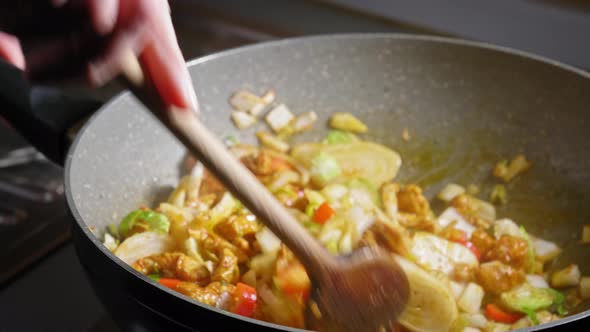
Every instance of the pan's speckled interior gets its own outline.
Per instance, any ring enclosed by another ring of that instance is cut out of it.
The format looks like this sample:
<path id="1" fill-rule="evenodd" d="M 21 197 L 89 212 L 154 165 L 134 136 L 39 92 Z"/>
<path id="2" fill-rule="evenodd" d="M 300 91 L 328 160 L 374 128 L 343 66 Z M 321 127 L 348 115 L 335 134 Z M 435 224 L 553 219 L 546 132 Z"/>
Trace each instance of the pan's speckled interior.
<path id="1" fill-rule="evenodd" d="M 238 133 L 230 121 L 229 94 L 245 87 L 259 93 L 270 87 L 277 90 L 277 102 L 284 102 L 296 113 L 312 110 L 320 114 L 319 129 L 297 140 L 322 137 L 326 118 L 334 111 L 353 112 L 371 127 L 370 137 L 401 152 L 404 159 L 399 181 L 411 181 L 426 185 L 430 196 L 446 182 L 481 185 L 484 198 L 495 181 L 490 175 L 494 163 L 523 151 L 534 163 L 532 170 L 508 185 L 509 204 L 499 209 L 499 217 L 507 216 L 526 225 L 530 232 L 555 241 L 567 250 L 557 265 L 565 264 L 574 257 L 581 262 L 590 262 L 590 249 L 578 245 L 582 224 L 590 222 L 590 79 L 579 72 L 522 55 L 448 40 L 386 35 L 349 35 L 319 37 L 277 42 L 231 51 L 193 62 L 190 68 L 201 104 L 204 121 L 221 137 L 231 134 L 251 143 L 255 129 Z M 109 104 L 85 128 L 71 152 L 68 177 L 74 212 L 82 219 L 77 221 L 101 230 L 141 204 L 152 204 L 157 197 L 165 197 L 179 178 L 179 165 L 185 149 L 128 93 Z M 408 143 L 401 139 L 402 128 L 408 128 L 412 138 Z M 589 264 L 581 264 L 584 273 L 590 273 Z"/>

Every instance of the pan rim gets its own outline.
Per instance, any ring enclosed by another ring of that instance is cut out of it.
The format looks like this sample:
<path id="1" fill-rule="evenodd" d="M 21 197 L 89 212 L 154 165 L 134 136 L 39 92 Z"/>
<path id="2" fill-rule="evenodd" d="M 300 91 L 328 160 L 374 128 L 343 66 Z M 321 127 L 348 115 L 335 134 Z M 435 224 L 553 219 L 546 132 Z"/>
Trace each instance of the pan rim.
<path id="1" fill-rule="evenodd" d="M 436 36 L 420 34 L 396 33 L 382 32 L 384 33 L 343 33 L 293 37 L 273 40 L 241 46 L 192 59 L 186 62 L 187 67 L 193 67 L 220 58 L 262 48 L 326 39 L 332 40 L 339 39 L 377 39 L 420 41 L 461 46 L 501 53 L 546 64 L 590 80 L 590 72 L 556 60 L 530 52 L 485 42 L 468 40 L 461 38 Z M 201 303 L 189 297 L 171 290 L 157 283 L 135 270 L 117 257 L 105 247 L 94 234 L 77 209 L 76 202 L 71 192 L 70 173 L 76 150 L 81 139 L 97 117 L 99 117 L 122 99 L 129 97 L 130 91 L 123 91 L 112 98 L 91 116 L 79 131 L 71 145 L 66 155 L 64 171 L 64 180 L 66 200 L 70 211 L 82 233 L 105 255 L 113 261 L 120 267 L 144 282 L 148 283 L 177 298 L 199 307 L 231 318 L 241 320 L 253 324 L 282 331 L 303 332 L 312 332 L 309 330 L 293 328 L 242 316 Z M 590 309 L 553 322 L 517 330 L 521 331 L 538 331 L 556 327 L 590 317 Z M 141 304 L 154 312 L 155 309 L 141 302 Z M 170 317 L 166 316 L 167 319 L 174 320 Z"/>

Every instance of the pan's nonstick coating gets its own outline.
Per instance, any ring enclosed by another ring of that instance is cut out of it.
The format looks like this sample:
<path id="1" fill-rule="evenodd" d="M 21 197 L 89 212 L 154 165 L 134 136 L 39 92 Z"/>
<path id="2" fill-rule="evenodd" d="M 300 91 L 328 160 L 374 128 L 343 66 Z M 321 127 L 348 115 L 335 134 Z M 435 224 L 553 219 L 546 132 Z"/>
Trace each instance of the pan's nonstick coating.
<path id="1" fill-rule="evenodd" d="M 530 233 L 555 241 L 566 250 L 556 265 L 563 265 L 574 259 L 579 262 L 590 262 L 590 250 L 580 250 L 578 243 L 582 226 L 590 220 L 590 88 L 590 78 L 582 72 L 524 54 L 486 46 L 436 38 L 370 34 L 311 37 L 269 43 L 234 50 L 193 61 L 190 67 L 205 123 L 221 137 L 232 135 L 243 141 L 254 142 L 254 132 L 265 124 L 239 133 L 231 123 L 228 97 L 237 90 L 247 88 L 259 94 L 272 87 L 277 93 L 277 102 L 284 102 L 295 113 L 313 110 L 319 114 L 320 121 L 313 133 L 299 138 L 306 140 L 322 137 L 325 132 L 321 127 L 329 115 L 336 111 L 352 112 L 369 125 L 371 139 L 387 144 L 400 152 L 404 160 L 399 181 L 413 181 L 426 186 L 430 197 L 445 183 L 452 181 L 465 185 L 495 183 L 490 171 L 497 161 L 509 159 L 522 151 L 534 164 L 532 170 L 508 185 L 509 205 L 499 208 L 499 216 L 508 216 L 525 225 Z M 168 194 L 178 180 L 184 149 L 130 94 L 124 94 L 103 108 L 82 131 L 70 152 L 66 177 L 70 207 L 81 228 L 95 242 L 87 226 L 94 227 L 99 235 L 108 224 L 118 222 L 126 213 L 142 203 L 150 204 Z M 408 143 L 401 138 L 404 127 L 408 129 L 412 138 Z M 588 264 L 581 264 L 582 273 L 589 274 Z M 103 248 L 103 253 L 122 264 Z"/>

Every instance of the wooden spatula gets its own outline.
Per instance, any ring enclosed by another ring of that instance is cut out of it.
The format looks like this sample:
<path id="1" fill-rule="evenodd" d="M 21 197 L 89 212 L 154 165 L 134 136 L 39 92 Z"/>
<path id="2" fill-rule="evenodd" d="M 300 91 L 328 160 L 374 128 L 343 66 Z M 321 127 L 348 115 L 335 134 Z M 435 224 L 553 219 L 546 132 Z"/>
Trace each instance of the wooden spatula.
<path id="1" fill-rule="evenodd" d="M 312 283 L 312 300 L 317 306 L 311 304 L 307 320 L 323 331 L 374 331 L 390 328 L 404 308 L 409 298 L 409 282 L 403 271 L 391 256 L 376 249 L 368 248 L 359 249 L 346 256 L 335 257 L 322 247 L 258 180 L 248 169 L 239 162 L 199 119 L 196 113 L 191 110 L 184 110 L 164 105 L 153 86 L 144 77 L 141 67 L 133 54 L 129 53 L 125 68 L 125 76 L 129 87 L 139 100 L 172 131 L 188 150 L 224 184 L 226 188 L 266 225 L 296 256 L 305 267 Z"/>

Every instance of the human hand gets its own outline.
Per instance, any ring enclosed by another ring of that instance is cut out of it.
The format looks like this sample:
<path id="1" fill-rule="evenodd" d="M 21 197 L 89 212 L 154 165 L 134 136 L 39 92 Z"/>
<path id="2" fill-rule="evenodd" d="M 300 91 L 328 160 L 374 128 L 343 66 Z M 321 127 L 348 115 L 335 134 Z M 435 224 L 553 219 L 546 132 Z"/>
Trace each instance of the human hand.
<path id="1" fill-rule="evenodd" d="M 122 71 L 126 53 L 130 50 L 139 57 L 140 62 L 147 77 L 158 91 L 166 103 L 182 108 L 189 108 L 198 111 L 197 101 L 187 67 L 177 41 L 170 14 L 170 8 L 166 0 L 28 0 L 9 3 L 18 3 L 20 7 L 15 9 L 13 4 L 12 11 L 4 9 L 5 13 L 18 13 L 8 19 L 0 17 L 0 44 L 0 56 L 21 69 L 38 71 L 56 66 L 56 60 L 61 65 L 73 62 L 82 64 L 73 74 L 85 77 L 92 86 L 99 86 L 111 80 Z M 8 25 L 6 21 L 12 19 L 14 24 L 19 25 L 23 15 L 27 16 L 39 2 L 49 8 L 37 11 L 37 23 L 31 23 L 28 28 L 35 27 L 26 34 L 21 30 Z M 22 46 L 23 39 L 32 35 L 43 40 L 44 52 L 31 51 L 33 57 L 27 57 Z M 60 38 L 47 37 L 46 30 L 56 29 L 57 23 L 74 25 L 67 28 L 76 33 L 64 35 Z M 64 79 L 71 74 L 64 71 L 54 71 L 52 79 Z M 83 33 L 85 27 L 97 37 L 96 41 Z M 87 47 L 90 42 L 94 52 L 84 52 L 80 49 Z M 65 23 L 63 17 L 74 18 L 70 21 L 83 23 Z M 30 6 L 23 10 L 23 2 Z M 47 17 L 60 13 L 51 20 Z"/>

